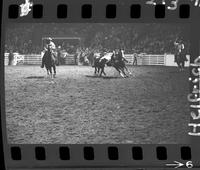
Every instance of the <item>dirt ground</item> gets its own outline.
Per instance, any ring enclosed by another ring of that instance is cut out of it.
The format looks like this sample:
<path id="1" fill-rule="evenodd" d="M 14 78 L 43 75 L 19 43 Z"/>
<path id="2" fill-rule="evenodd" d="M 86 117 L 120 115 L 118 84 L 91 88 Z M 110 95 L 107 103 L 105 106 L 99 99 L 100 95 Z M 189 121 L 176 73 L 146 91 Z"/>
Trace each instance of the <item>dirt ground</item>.
<path id="1" fill-rule="evenodd" d="M 61 66 L 57 67 L 57 76 L 53 82 L 46 78 L 46 72 L 38 66 L 5 66 L 5 73 L 6 95 L 6 118 L 8 139 L 8 143 L 19 144 L 100 144 L 113 143 L 124 144 L 128 143 L 135 144 L 183 144 L 188 143 L 188 138 L 189 106 L 187 100 L 187 94 L 189 93 L 188 70 L 180 73 L 177 68 L 160 66 L 147 66 L 129 67 L 134 76 L 124 79 L 119 77 L 117 71 L 109 67 L 106 68 L 107 77 L 101 78 L 93 76 L 93 68 L 86 66 Z"/>

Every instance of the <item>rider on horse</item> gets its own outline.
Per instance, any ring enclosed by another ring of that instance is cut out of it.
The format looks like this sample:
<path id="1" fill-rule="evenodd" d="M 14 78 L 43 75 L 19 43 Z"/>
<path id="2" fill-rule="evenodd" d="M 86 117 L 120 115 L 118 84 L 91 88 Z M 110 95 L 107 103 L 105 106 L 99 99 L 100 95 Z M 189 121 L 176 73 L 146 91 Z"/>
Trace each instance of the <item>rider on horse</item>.
<path id="1" fill-rule="evenodd" d="M 181 54 L 185 48 L 185 47 L 181 39 L 178 40 L 177 39 L 174 43 L 175 49 L 176 50 L 175 55 L 175 61 L 173 62 L 177 62 L 177 55 Z"/>
<path id="2" fill-rule="evenodd" d="M 56 47 L 53 41 L 52 42 L 52 38 L 49 37 L 47 40 L 47 44 L 45 45 L 44 50 L 45 52 L 48 51 L 48 47 L 49 48 L 53 56 L 54 57 L 55 57 L 55 53 Z M 42 60 L 42 63 L 41 68 L 44 68 L 44 62 L 45 58 L 43 56 Z"/>
<path id="3" fill-rule="evenodd" d="M 175 62 L 176 62 L 178 66 L 180 71 L 183 71 L 185 66 L 185 62 L 188 61 L 186 56 L 185 47 L 182 40 L 180 38 L 178 42 L 177 43 L 177 39 L 174 43 L 176 51 L 175 52 Z"/>

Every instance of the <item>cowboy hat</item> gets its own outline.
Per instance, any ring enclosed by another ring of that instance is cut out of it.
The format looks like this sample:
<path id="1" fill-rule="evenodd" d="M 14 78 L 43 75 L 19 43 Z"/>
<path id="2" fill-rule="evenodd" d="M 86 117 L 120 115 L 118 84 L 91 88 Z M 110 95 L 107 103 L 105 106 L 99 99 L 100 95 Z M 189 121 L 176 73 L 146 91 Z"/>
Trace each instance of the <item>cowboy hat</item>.
<path id="1" fill-rule="evenodd" d="M 47 40 L 52 41 L 52 38 L 50 37 L 48 37 Z"/>

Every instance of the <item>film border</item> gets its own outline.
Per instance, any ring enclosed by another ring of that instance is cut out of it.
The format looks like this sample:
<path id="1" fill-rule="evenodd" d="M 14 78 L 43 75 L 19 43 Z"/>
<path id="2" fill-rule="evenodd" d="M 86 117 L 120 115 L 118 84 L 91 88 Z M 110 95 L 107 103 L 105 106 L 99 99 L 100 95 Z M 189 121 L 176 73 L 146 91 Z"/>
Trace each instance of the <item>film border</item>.
<path id="1" fill-rule="evenodd" d="M 168 156 L 166 160 L 161 161 L 156 158 L 156 147 L 160 145 L 140 145 L 143 150 L 143 160 L 139 161 L 133 160 L 131 154 L 131 148 L 136 145 L 60 145 L 21 145 L 7 144 L 5 125 L 5 114 L 2 114 L 2 124 L 4 147 L 4 151 L 7 167 L 60 167 L 100 167 L 98 166 L 112 167 L 166 167 L 165 164 L 175 161 L 187 163 L 181 159 L 180 152 L 180 147 L 186 145 L 161 145 L 166 147 Z M 44 14 L 42 19 L 32 18 L 31 11 L 29 15 L 15 19 L 8 19 L 8 6 L 12 4 L 21 4 L 25 2 L 22 0 L 18 1 L 3 1 L 3 17 L 1 34 L 2 32 L 2 43 L 4 40 L 4 30 L 6 23 L 13 22 L 90 22 L 107 22 L 111 23 L 124 22 L 140 22 L 138 23 L 146 22 L 173 23 L 177 22 L 182 23 L 191 23 L 191 54 L 192 58 L 191 63 L 199 56 L 199 33 L 200 27 L 198 23 L 198 18 L 200 15 L 200 11 L 198 8 L 194 7 L 191 1 L 185 0 L 181 1 L 181 4 L 190 4 L 190 17 L 186 19 L 179 18 L 179 10 L 170 11 L 165 9 L 165 18 L 159 19 L 154 16 L 155 12 L 155 8 L 145 4 L 145 1 L 134 0 L 136 1 L 127 0 L 125 3 L 119 0 L 105 0 L 97 1 L 87 0 L 83 1 L 79 0 L 61 0 L 55 1 L 41 0 L 37 0 L 37 4 L 42 4 L 44 8 Z M 195 167 L 200 167 L 199 157 L 200 157 L 199 145 L 200 139 L 196 136 L 190 136 L 190 143 L 185 146 L 190 146 L 192 155 L 191 159 Z M 68 146 L 71 154 L 71 159 L 68 161 L 59 161 L 58 150 L 60 146 Z M 81 18 L 81 10 L 77 11 L 77 7 L 79 10 L 83 4 L 91 4 L 93 8 L 92 18 L 86 19 Z M 55 6 L 59 4 L 67 4 L 69 11 L 66 19 L 58 19 Z M 48 159 L 42 161 L 34 159 L 34 150 L 36 146 L 44 146 L 47 158 Z M 117 4 L 117 13 L 116 18 L 105 18 L 105 7 L 108 4 Z M 95 159 L 91 161 L 83 159 L 83 146 L 92 146 L 94 150 Z M 114 146 L 118 147 L 119 153 L 119 160 L 108 160 L 107 149 L 108 146 Z M 130 4 L 137 4 L 141 5 L 141 18 L 130 18 Z M 21 148 L 22 160 L 18 161 L 11 159 L 10 148 L 17 146 Z M 1 108 L 4 112 L 4 83 L 1 87 L 2 92 L 1 99 Z M 1 59 L 1 82 L 4 82 L 4 74 L 3 63 Z M 194 121 L 191 117 L 191 123 L 199 123 L 199 121 Z M 0 45 L 3 50 L 3 44 Z M 3 53 L 2 49 L 1 54 Z"/>

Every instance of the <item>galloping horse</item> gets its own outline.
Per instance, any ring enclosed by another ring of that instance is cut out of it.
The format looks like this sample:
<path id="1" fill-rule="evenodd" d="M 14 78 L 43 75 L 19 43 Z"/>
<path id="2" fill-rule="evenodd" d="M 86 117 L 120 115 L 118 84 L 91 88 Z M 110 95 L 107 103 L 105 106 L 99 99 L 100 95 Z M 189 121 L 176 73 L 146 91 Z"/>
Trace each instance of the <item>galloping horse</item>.
<path id="1" fill-rule="evenodd" d="M 122 77 L 128 77 L 126 73 L 125 74 L 125 70 L 127 71 L 129 75 L 132 75 L 131 71 L 129 71 L 125 64 L 125 62 L 129 62 L 124 58 L 124 54 L 122 50 L 121 50 L 116 54 L 115 55 L 113 61 L 114 61 L 113 64 L 113 68 L 114 66 L 117 70 L 121 70 L 119 72 Z"/>
<path id="2" fill-rule="evenodd" d="M 47 50 L 44 55 L 43 58 L 44 56 L 44 64 L 47 71 L 47 75 L 49 75 L 50 72 L 50 77 L 53 78 L 55 78 L 56 72 L 56 59 L 54 55 L 53 55 L 49 46 L 48 46 Z M 54 74 L 52 74 L 52 69 L 53 67 Z"/>

